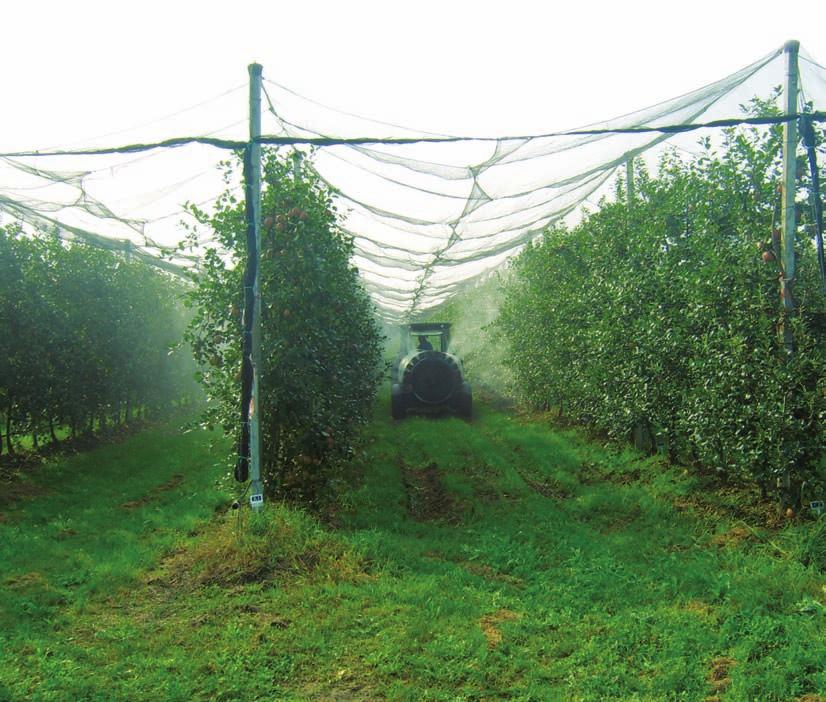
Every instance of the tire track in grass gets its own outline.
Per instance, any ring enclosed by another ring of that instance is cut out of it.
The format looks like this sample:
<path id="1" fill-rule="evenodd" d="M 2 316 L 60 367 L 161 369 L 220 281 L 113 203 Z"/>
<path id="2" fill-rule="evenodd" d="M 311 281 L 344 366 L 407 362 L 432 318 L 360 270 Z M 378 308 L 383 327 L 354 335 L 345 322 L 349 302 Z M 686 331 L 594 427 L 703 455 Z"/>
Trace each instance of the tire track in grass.
<path id="1" fill-rule="evenodd" d="M 570 497 L 571 493 L 566 488 L 556 481 L 549 479 L 542 481 L 538 480 L 532 476 L 525 464 L 515 463 L 514 468 L 517 473 L 520 477 L 531 489 L 544 497 L 551 499 L 560 500 Z M 515 447 L 515 450 L 518 454 L 518 447 Z"/>
<path id="2" fill-rule="evenodd" d="M 440 470 L 436 462 L 431 462 L 422 468 L 415 468 L 411 466 L 399 455 L 397 460 L 407 499 L 407 511 L 414 520 L 422 522 L 441 520 L 451 524 L 461 521 L 462 511 L 458 503 L 447 491 L 440 477 Z"/>
<path id="3" fill-rule="evenodd" d="M 563 500 L 571 497 L 574 491 L 557 479 L 551 476 L 545 475 L 534 465 L 531 458 L 521 445 L 513 442 L 501 432 L 495 431 L 484 422 L 478 422 L 477 427 L 478 431 L 484 436 L 491 445 L 499 449 L 509 465 L 524 484 L 534 492 L 546 498 L 556 500 Z"/>

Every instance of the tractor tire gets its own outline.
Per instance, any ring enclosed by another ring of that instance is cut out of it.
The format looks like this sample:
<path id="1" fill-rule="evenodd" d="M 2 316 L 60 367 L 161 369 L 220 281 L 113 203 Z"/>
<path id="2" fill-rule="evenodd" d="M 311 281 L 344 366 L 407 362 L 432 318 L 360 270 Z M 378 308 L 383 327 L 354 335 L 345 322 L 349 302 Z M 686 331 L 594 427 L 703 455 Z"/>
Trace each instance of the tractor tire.
<path id="1" fill-rule="evenodd" d="M 454 403 L 454 408 L 457 415 L 467 419 L 471 419 L 473 415 L 472 389 L 469 383 L 463 381 L 461 391 L 456 396 Z"/>

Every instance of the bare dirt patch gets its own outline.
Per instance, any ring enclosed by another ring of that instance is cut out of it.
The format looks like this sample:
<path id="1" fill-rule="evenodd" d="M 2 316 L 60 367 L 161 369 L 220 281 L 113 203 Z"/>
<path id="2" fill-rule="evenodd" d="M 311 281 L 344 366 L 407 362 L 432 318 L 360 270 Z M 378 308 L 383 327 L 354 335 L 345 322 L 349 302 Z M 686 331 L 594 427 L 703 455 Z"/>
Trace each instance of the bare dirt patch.
<path id="1" fill-rule="evenodd" d="M 42 486 L 38 485 L 32 481 L 27 480 L 10 473 L 0 473 L 0 506 L 5 507 L 10 507 L 21 501 L 44 494 L 45 490 Z"/>
<path id="2" fill-rule="evenodd" d="M 473 493 L 483 502 L 498 502 L 503 496 L 496 488 L 494 481 L 496 476 L 496 472 L 492 467 L 469 452 L 465 452 L 463 457 L 467 460 L 461 471 L 473 481 Z"/>
<path id="3" fill-rule="evenodd" d="M 496 483 L 499 474 L 496 469 L 470 452 L 463 452 L 466 462 L 461 471 L 471 479 L 475 496 L 480 501 L 487 504 L 492 504 L 503 500 L 507 500 L 513 497 L 501 492 Z"/>
<path id="4" fill-rule="evenodd" d="M 570 496 L 570 491 L 562 484 L 550 477 L 537 475 L 530 464 L 526 462 L 523 456 L 524 452 L 521 446 L 513 446 L 513 452 L 520 456 L 520 460 L 514 463 L 514 468 L 523 481 L 534 491 L 549 499 L 563 499 Z"/>
<path id="5" fill-rule="evenodd" d="M 159 498 L 162 493 L 170 491 L 180 486 L 184 480 L 183 474 L 175 474 L 166 482 L 153 488 L 151 491 L 138 500 L 129 501 L 121 504 L 121 508 L 126 509 L 134 509 L 142 507 L 150 503 Z"/>
<path id="6" fill-rule="evenodd" d="M 5 579 L 4 584 L 11 589 L 18 591 L 25 591 L 34 588 L 41 588 L 46 589 L 50 587 L 47 579 L 40 571 L 32 571 L 25 573 L 16 575 Z"/>
<path id="7" fill-rule="evenodd" d="M 557 500 L 564 499 L 570 496 L 570 492 L 562 485 L 557 481 L 550 478 L 545 478 L 541 480 L 531 474 L 529 470 L 523 465 L 516 465 L 515 468 L 517 472 L 522 479 L 530 488 L 544 497 Z"/>
<path id="8" fill-rule="evenodd" d="M 486 564 L 473 562 L 461 562 L 460 565 L 471 573 L 487 580 L 504 583 L 518 587 L 524 586 L 524 581 L 520 578 L 503 573 Z"/>
<path id="9" fill-rule="evenodd" d="M 604 471 L 600 470 L 599 466 L 596 463 L 584 461 L 580 464 L 580 468 L 576 475 L 576 476 L 581 485 L 591 485 L 601 483 L 606 480 Z"/>
<path id="10" fill-rule="evenodd" d="M 303 698 L 315 702 L 377 702 L 387 699 L 385 695 L 375 687 L 375 681 L 360 661 L 352 661 L 342 660 L 337 662 L 337 669 L 327 674 L 320 680 L 314 680 L 305 684 L 302 690 Z"/>
<path id="11" fill-rule="evenodd" d="M 502 572 L 496 569 L 491 565 L 474 561 L 458 560 L 454 560 L 434 551 L 428 551 L 423 554 L 423 558 L 454 564 L 474 575 L 493 582 L 502 583 L 520 588 L 524 586 L 524 581 L 520 578 Z"/>
<path id="12" fill-rule="evenodd" d="M 713 535 L 710 540 L 711 544 L 721 548 L 728 547 L 735 548 L 739 546 L 744 542 L 755 540 L 754 532 L 746 526 L 735 526 L 730 529 Z"/>
<path id="13" fill-rule="evenodd" d="M 512 610 L 504 609 L 500 609 L 493 613 L 485 615 L 480 619 L 480 626 L 488 644 L 488 649 L 494 649 L 503 641 L 503 635 L 498 626 L 507 621 L 512 621 L 517 619 L 521 616 Z"/>
<path id="14" fill-rule="evenodd" d="M 738 487 L 722 487 L 711 483 L 701 490 L 699 489 L 686 496 L 681 496 L 673 498 L 673 505 L 680 511 L 686 512 L 706 521 L 718 522 L 723 519 L 739 520 L 749 525 L 774 529 L 781 528 L 788 522 L 788 518 L 781 514 L 776 505 L 762 497 L 758 490 L 746 486 Z"/>
<path id="15" fill-rule="evenodd" d="M 479 405 L 483 405 L 502 412 L 509 412 L 514 411 L 517 407 L 516 401 L 506 395 L 491 388 L 476 383 L 474 390 L 476 401 Z"/>
<path id="16" fill-rule="evenodd" d="M 441 480 L 439 467 L 434 461 L 421 468 L 415 468 L 409 465 L 400 457 L 398 461 L 404 487 L 406 492 L 408 513 L 417 521 L 446 521 L 450 523 L 457 523 L 461 518 L 461 510 L 459 506 L 446 490 Z"/>
<path id="17" fill-rule="evenodd" d="M 727 657 L 718 657 L 711 660 L 710 670 L 707 676 L 707 681 L 711 686 L 715 693 L 720 693 L 730 686 L 731 680 L 729 673 L 732 667 L 736 665 L 736 661 Z"/>
<path id="18" fill-rule="evenodd" d="M 717 621 L 717 615 L 715 609 L 710 605 L 699 600 L 690 600 L 683 605 L 682 609 L 693 614 L 702 619 Z"/>

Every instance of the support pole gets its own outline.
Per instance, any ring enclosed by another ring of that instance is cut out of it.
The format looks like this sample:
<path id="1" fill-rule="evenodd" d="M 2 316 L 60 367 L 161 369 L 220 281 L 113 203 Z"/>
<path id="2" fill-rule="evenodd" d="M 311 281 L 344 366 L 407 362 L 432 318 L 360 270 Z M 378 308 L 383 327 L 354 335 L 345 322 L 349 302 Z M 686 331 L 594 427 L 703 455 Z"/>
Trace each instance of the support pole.
<path id="1" fill-rule="evenodd" d="M 633 157 L 626 160 L 626 187 L 627 203 L 629 208 L 633 208 L 634 196 L 635 198 L 633 163 Z"/>
<path id="2" fill-rule="evenodd" d="M 253 281 L 252 356 L 253 377 L 249 419 L 250 425 L 250 471 L 251 487 L 250 504 L 254 511 L 263 508 L 263 483 L 261 473 L 262 438 L 260 428 L 261 405 L 260 400 L 261 370 L 261 301 L 260 278 L 261 222 L 260 202 L 261 174 L 261 147 L 254 141 L 261 135 L 261 90 L 262 68 L 260 64 L 254 63 L 248 66 L 250 81 L 249 110 L 250 150 L 249 187 L 248 194 L 252 199 L 252 214 L 255 232 L 256 253 L 255 274 Z"/>
<path id="3" fill-rule="evenodd" d="M 795 249 L 796 213 L 795 205 L 797 164 L 796 155 L 798 137 L 796 120 L 784 121 L 782 154 L 783 166 L 783 178 L 781 208 L 781 266 L 780 285 L 783 344 L 787 357 L 791 357 L 794 352 L 794 340 L 791 322 L 794 311 L 793 286 L 796 272 Z M 797 113 L 798 99 L 798 61 L 799 41 L 791 40 L 784 45 L 786 68 L 786 79 L 784 88 L 785 104 L 785 113 L 789 115 Z M 781 509 L 790 508 L 794 503 L 791 481 L 791 466 L 787 460 L 779 479 L 781 494 Z"/>
<path id="4" fill-rule="evenodd" d="M 793 286 L 796 272 L 795 249 L 796 212 L 795 205 L 796 183 L 796 152 L 798 137 L 796 119 L 784 122 L 783 131 L 783 179 L 781 213 L 781 257 L 782 271 L 780 283 L 781 288 L 783 340 L 786 353 L 790 355 L 794 352 L 794 342 L 790 320 L 794 311 Z M 787 115 L 797 113 L 798 93 L 798 61 L 799 41 L 792 40 L 783 45 L 786 63 L 785 100 L 785 111 Z"/>

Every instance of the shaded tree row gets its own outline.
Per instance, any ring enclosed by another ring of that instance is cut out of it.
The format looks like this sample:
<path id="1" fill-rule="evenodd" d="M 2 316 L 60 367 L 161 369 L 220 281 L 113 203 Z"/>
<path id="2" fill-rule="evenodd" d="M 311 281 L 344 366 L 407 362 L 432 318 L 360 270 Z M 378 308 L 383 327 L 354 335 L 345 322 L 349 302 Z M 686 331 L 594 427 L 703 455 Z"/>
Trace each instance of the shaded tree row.
<path id="1" fill-rule="evenodd" d="M 81 243 L 66 244 L 53 234 L 25 234 L 16 225 L 0 228 L 0 414 L 3 452 L 14 453 L 16 436 L 29 435 L 35 448 L 45 439 L 55 441 L 62 432 L 74 436 L 128 421 L 137 413 L 146 414 L 192 394 L 196 387 L 191 380 L 195 368 L 189 353 L 172 353 L 172 347 L 181 341 L 184 324 L 180 282 L 140 262 Z"/>

